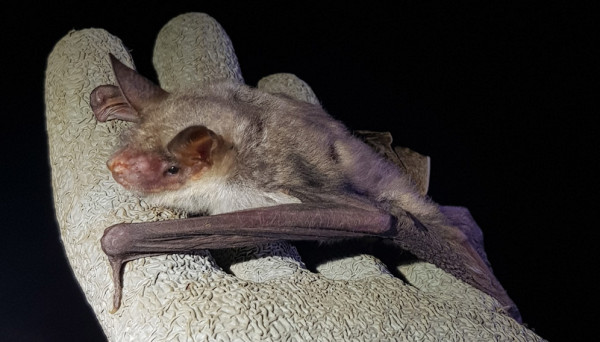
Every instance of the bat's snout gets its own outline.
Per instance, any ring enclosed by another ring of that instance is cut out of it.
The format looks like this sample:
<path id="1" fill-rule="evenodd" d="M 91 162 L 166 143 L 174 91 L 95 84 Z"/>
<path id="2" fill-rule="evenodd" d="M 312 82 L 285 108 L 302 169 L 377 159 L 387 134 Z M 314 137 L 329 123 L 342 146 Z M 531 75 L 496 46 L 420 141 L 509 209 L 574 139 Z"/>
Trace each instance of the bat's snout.
<path id="1" fill-rule="evenodd" d="M 181 175 L 174 175 L 167 172 L 171 165 L 165 158 L 157 153 L 126 148 L 117 152 L 107 163 L 107 167 L 111 172 L 114 180 L 128 190 L 144 194 L 179 188 L 184 181 Z"/>
<path id="2" fill-rule="evenodd" d="M 134 151 L 129 149 L 125 149 L 118 152 L 107 162 L 107 166 L 116 182 L 129 190 L 136 191 L 147 192 L 159 183 L 161 178 L 163 161 L 162 163 L 160 158 L 154 154 L 140 151 Z"/>

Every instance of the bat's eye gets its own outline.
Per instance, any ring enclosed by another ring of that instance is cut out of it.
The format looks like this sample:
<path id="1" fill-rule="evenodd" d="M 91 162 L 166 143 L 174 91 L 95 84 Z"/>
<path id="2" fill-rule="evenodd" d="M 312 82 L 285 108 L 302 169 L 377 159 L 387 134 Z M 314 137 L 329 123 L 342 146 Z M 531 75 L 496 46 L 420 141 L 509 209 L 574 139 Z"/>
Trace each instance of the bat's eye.
<path id="1" fill-rule="evenodd" d="M 166 172 L 169 174 L 174 175 L 178 173 L 180 169 L 179 168 L 175 166 L 171 166 Z"/>

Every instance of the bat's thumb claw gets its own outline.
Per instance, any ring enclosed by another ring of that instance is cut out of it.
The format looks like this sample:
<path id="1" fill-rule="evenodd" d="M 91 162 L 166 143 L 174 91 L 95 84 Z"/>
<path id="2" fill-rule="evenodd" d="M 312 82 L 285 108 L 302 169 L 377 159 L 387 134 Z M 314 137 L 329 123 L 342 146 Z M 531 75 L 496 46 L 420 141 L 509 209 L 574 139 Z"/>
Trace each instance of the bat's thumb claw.
<path id="1" fill-rule="evenodd" d="M 110 309 L 109 313 L 112 314 L 116 313 L 119 309 L 121 304 L 122 292 L 122 272 L 123 266 L 125 262 L 122 258 L 113 258 L 109 257 L 109 261 L 112 269 L 113 277 L 113 291 L 112 309 Z"/>
<path id="2" fill-rule="evenodd" d="M 109 311 L 110 314 L 114 314 L 118 311 L 119 307 L 112 307 Z"/>
<path id="3" fill-rule="evenodd" d="M 120 288 L 115 287 L 113 295 L 113 300 L 112 307 L 109 311 L 110 314 L 114 314 L 115 313 L 119 310 L 121 303 L 122 289 Z"/>

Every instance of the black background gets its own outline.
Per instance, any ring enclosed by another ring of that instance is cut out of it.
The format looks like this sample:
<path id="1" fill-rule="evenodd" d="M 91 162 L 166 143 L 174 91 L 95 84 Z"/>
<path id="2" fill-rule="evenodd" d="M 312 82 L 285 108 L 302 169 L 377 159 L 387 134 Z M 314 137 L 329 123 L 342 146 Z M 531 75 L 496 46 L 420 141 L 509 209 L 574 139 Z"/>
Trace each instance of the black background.
<path id="1" fill-rule="evenodd" d="M 261 77 L 277 72 L 293 72 L 312 86 L 327 111 L 353 129 L 390 130 L 398 143 L 432 157 L 430 194 L 438 203 L 467 206 L 484 231 L 487 254 L 500 281 L 519 307 L 527 325 L 547 340 L 578 339 L 597 324 L 592 278 L 598 269 L 593 260 L 598 234 L 592 219 L 598 208 L 595 196 L 597 144 L 594 120 L 599 110 L 590 100 L 598 94 L 588 83 L 592 77 L 593 19 L 591 8 L 550 3 L 509 5 L 400 3 L 383 7 L 371 2 L 352 5 L 320 3 L 282 4 L 249 1 L 234 5 L 199 1 L 189 2 L 108 2 L 99 2 L 57 6 L 16 3 L 16 9 L 3 8 L 2 91 L 2 178 L 1 224 L 0 341 L 101 341 L 105 339 L 70 270 L 62 248 L 53 212 L 44 117 L 43 88 L 46 59 L 54 44 L 71 29 L 100 27 L 119 37 L 131 49 L 139 72 L 155 79 L 150 59 L 156 34 L 170 18 L 189 11 L 206 12 L 218 20 L 232 39 L 246 82 L 254 86 Z"/>

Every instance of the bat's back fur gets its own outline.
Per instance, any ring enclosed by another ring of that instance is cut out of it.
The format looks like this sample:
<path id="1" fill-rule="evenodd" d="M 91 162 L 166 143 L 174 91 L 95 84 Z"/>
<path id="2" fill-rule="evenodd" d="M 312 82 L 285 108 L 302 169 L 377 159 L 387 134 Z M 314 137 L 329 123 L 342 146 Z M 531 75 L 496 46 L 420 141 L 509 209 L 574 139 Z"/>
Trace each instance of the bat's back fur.
<path id="1" fill-rule="evenodd" d="M 200 209 L 210 214 L 299 201 L 290 195 L 295 193 L 358 194 L 367 197 L 383 209 L 391 211 L 399 207 L 426 221 L 440 217 L 436 206 L 420 196 L 411 180 L 397 167 L 377 154 L 369 147 L 349 133 L 345 126 L 331 117 L 319 106 L 295 100 L 283 95 L 267 93 L 244 85 L 231 82 L 219 82 L 198 90 L 177 94 L 170 94 L 168 98 L 147 109 L 142 116 L 142 121 L 126 135 L 125 144 L 149 150 L 161 149 L 168 156 L 166 146 L 179 132 L 190 126 L 197 125 L 206 126 L 232 145 L 222 162 L 200 179 L 188 183 L 182 189 L 146 196 L 154 203 L 196 212 Z"/>

